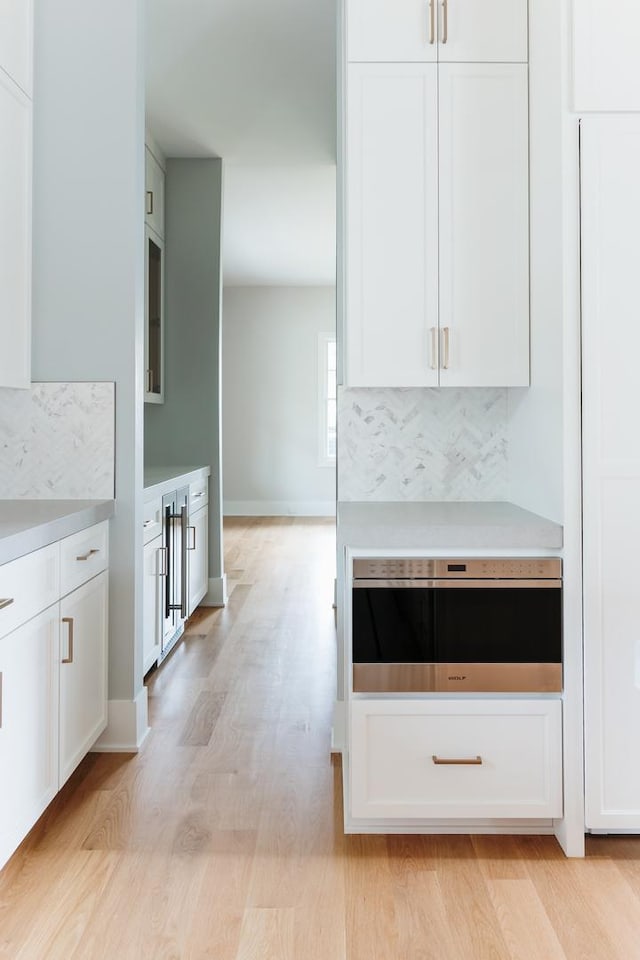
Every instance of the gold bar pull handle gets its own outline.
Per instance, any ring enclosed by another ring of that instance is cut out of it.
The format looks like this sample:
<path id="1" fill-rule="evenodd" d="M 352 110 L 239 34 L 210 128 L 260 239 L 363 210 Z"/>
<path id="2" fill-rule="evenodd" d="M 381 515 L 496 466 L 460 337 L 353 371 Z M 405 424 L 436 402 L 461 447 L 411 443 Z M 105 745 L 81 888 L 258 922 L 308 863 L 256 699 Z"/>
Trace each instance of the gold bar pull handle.
<path id="1" fill-rule="evenodd" d="M 146 214 L 150 216 L 154 215 L 154 198 L 153 191 L 147 189 L 146 194 Z"/>
<path id="2" fill-rule="evenodd" d="M 438 368 L 439 363 L 438 352 L 438 348 L 437 327 L 430 327 L 430 368 L 434 370 Z"/>
<path id="3" fill-rule="evenodd" d="M 14 603 L 14 598 L 3 598 L 5 599 L 0 599 L 0 610 L 4 609 Z"/>
<path id="4" fill-rule="evenodd" d="M 60 661 L 63 664 L 72 664 L 74 655 L 74 618 L 70 617 L 64 617 L 61 622 L 68 624 L 68 656 Z"/>
<path id="5" fill-rule="evenodd" d="M 159 571 L 158 575 L 161 577 L 167 577 L 167 547 L 162 547 L 158 549 L 158 553 L 162 561 L 161 569 Z"/>
<path id="6" fill-rule="evenodd" d="M 99 553 L 101 551 L 97 548 L 91 548 L 86 554 L 82 555 L 76 556 L 76 561 L 87 561 L 93 556 Z"/>
<path id="7" fill-rule="evenodd" d="M 429 34 L 429 44 L 435 44 L 435 6 L 436 0 L 429 0 L 428 5 Z"/>
<path id="8" fill-rule="evenodd" d="M 474 757 L 466 758 L 443 758 L 433 755 L 432 758 L 434 765 L 482 765 L 483 763 L 482 757 L 478 755 Z"/>
<path id="9" fill-rule="evenodd" d="M 446 370 L 449 369 L 450 361 L 450 331 L 449 327 L 444 327 L 442 330 L 442 339 L 443 343 L 442 352 L 442 369 Z"/>
<path id="10" fill-rule="evenodd" d="M 190 551 L 195 551 L 196 547 L 196 526 L 188 526 L 187 528 L 188 532 L 192 532 L 193 536 L 192 537 L 192 541 L 191 545 L 187 544 L 187 549 Z"/>
<path id="11" fill-rule="evenodd" d="M 442 9 L 443 13 L 442 24 L 442 43 L 446 44 L 448 40 L 448 0 L 442 0 Z"/>

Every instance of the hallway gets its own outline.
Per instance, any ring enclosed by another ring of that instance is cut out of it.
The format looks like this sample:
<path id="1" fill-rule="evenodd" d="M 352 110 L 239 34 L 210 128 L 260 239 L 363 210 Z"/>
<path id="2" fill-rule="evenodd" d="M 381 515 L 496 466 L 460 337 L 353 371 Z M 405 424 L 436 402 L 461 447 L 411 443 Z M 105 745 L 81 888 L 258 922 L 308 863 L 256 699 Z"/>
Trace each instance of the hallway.
<path id="1" fill-rule="evenodd" d="M 346 837 L 342 834 L 341 766 L 330 754 L 330 729 L 335 679 L 335 635 L 332 605 L 336 529 L 330 520 L 235 518 L 225 522 L 225 548 L 231 600 L 225 610 L 199 609 L 190 622 L 185 640 L 149 682 L 151 732 L 139 756 L 90 754 L 0 875 L 0 960 L 353 960 L 632 960 L 640 956 L 640 839 L 590 839 L 587 861 L 567 861 L 553 838 L 384 836 Z"/>

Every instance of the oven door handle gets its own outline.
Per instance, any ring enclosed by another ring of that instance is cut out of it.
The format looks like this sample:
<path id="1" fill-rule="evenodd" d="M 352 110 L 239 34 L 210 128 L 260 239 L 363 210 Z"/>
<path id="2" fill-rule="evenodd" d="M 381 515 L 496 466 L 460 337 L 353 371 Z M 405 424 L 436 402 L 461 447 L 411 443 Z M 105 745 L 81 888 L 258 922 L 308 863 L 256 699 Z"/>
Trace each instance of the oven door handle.
<path id="1" fill-rule="evenodd" d="M 561 589 L 563 580 L 557 579 L 473 579 L 453 578 L 451 579 L 389 579 L 385 580 L 369 579 L 354 579 L 352 583 L 353 589 L 500 589 Z"/>

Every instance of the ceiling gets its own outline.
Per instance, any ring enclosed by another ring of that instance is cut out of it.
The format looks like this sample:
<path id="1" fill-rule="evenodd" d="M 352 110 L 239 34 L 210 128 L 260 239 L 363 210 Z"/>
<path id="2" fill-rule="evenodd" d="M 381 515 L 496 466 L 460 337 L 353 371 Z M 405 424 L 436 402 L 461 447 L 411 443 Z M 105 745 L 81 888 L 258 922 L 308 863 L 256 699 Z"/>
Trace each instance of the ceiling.
<path id="1" fill-rule="evenodd" d="M 335 282 L 335 254 L 336 0 L 146 0 L 146 82 L 147 126 L 166 157 L 223 157 L 225 172 L 223 267 L 226 284 L 325 284 Z"/>

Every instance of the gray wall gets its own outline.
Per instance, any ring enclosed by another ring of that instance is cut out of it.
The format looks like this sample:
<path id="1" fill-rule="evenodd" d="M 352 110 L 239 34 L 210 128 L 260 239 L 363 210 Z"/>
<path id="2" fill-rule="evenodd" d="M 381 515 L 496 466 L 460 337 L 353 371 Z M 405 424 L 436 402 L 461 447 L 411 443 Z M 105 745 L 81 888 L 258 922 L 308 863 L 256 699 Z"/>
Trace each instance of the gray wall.
<path id="1" fill-rule="evenodd" d="M 329 515 L 335 512 L 336 483 L 334 466 L 319 466 L 319 435 L 318 334 L 336 332 L 335 287 L 225 287 L 224 304 L 222 368 L 224 508 L 226 514 L 288 515 Z"/>
<path id="2" fill-rule="evenodd" d="M 168 159 L 166 170 L 165 197 L 165 402 L 161 405 L 145 404 L 144 429 L 145 464 L 152 466 L 211 465 L 209 504 L 209 579 L 222 577 L 220 413 L 220 326 L 221 304 L 220 241 L 221 231 L 222 161 L 218 159 Z"/>
<path id="3" fill-rule="evenodd" d="M 144 280 L 144 88 L 141 3 L 137 0 L 112 0 L 107 4 L 77 0 L 35 3 L 33 326 L 33 380 L 104 380 L 116 382 L 116 513 L 111 528 L 109 696 L 113 700 L 132 700 L 142 688 L 141 558 L 142 554 L 142 395 Z"/>

